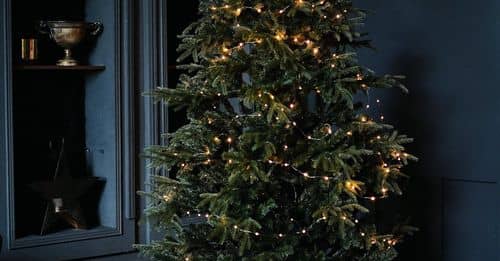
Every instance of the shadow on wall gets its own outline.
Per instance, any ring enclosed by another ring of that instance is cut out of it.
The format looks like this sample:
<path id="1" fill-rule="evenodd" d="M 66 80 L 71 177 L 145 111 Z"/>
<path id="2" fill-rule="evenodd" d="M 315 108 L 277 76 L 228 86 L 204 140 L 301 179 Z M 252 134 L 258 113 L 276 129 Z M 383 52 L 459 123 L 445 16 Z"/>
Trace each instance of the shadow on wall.
<path id="1" fill-rule="evenodd" d="M 419 162 L 410 164 L 404 171 L 410 176 L 405 194 L 398 202 L 395 212 L 410 217 L 410 224 L 421 230 L 401 245 L 399 260 L 442 260 L 441 239 L 441 225 L 442 221 L 441 214 L 441 178 L 432 174 L 442 171 L 434 169 L 440 165 L 436 147 L 440 143 L 434 134 L 438 126 L 437 118 L 432 116 L 436 113 L 436 108 L 431 102 L 429 88 L 425 88 L 427 75 L 432 69 L 433 62 L 431 58 L 413 53 L 409 50 L 403 50 L 394 60 L 390 71 L 404 72 L 407 77 L 405 84 L 410 90 L 410 95 L 402 95 L 393 91 L 386 111 L 389 112 L 389 117 L 397 130 L 415 139 L 414 143 L 407 145 L 407 151 L 419 157 Z"/>

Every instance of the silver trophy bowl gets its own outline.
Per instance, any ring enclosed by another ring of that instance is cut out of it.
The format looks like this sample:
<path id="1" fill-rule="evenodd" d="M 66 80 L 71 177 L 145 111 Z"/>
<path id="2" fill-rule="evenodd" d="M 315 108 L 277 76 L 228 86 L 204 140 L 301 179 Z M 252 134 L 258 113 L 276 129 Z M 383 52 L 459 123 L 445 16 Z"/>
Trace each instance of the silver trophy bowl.
<path id="1" fill-rule="evenodd" d="M 88 35 L 95 36 L 102 32 L 103 28 L 102 23 L 98 22 L 90 23 L 86 22 L 60 21 L 40 21 L 40 33 L 49 34 L 50 38 L 55 41 L 56 44 L 64 48 L 65 57 L 57 62 L 57 65 L 62 66 L 77 66 L 79 62 L 72 58 L 72 54 L 71 49 L 80 44 Z"/>

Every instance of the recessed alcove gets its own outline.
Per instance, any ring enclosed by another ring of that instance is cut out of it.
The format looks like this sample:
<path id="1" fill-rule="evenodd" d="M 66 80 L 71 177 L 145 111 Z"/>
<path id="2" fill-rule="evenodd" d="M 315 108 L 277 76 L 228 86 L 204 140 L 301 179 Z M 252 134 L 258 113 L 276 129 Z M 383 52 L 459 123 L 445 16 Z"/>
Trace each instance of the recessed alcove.
<path id="1" fill-rule="evenodd" d="M 130 131 L 132 110 L 129 100 L 133 94 L 129 80 L 131 67 L 126 61 L 131 57 L 129 34 L 132 27 L 126 21 L 124 14 L 130 12 L 129 0 L 53 0 L 49 1 L 29 0 L 0 0 L 0 14 L 8 14 L 1 18 L 5 23 L 5 31 L 0 28 L 0 47 L 7 52 L 0 57 L 5 64 L 0 74 L 6 73 L 0 92 L 7 103 L 0 105 L 0 115 L 5 115 L 5 134 L 0 130 L 0 144 L 8 153 L 0 161 L 0 167 L 7 170 L 5 182 L 5 201 L 8 205 L 0 204 L 7 211 L 0 216 L 0 235 L 4 236 L 3 255 L 14 258 L 37 252 L 48 260 L 55 260 L 100 255 L 131 250 L 134 239 L 135 216 L 128 205 L 133 204 L 131 187 L 124 188 L 125 184 L 132 184 L 131 168 L 122 167 L 130 163 L 134 147 L 130 141 L 132 137 L 122 138 Z M 83 228 L 59 221 L 51 230 L 41 231 L 48 211 L 54 211 L 55 205 L 50 209 L 46 206 L 54 204 L 35 188 L 40 183 L 53 183 L 58 163 L 64 162 L 58 173 L 64 173 L 76 182 L 87 180 L 93 181 L 78 198 L 78 208 L 87 225 Z M 101 22 L 104 28 L 98 36 L 89 36 L 79 45 L 72 49 L 74 58 L 79 62 L 78 66 L 63 67 L 55 64 L 64 56 L 63 48 L 57 45 L 48 35 L 39 32 L 40 21 L 62 21 Z M 28 62 L 21 60 L 21 38 L 33 38 L 37 39 L 38 59 Z M 76 244 L 81 246 L 110 243 L 108 248 L 95 248 L 89 253 L 73 253 L 61 246 Z M 63 161 L 60 151 L 64 146 Z M 61 251 L 53 251 L 57 246 Z"/>

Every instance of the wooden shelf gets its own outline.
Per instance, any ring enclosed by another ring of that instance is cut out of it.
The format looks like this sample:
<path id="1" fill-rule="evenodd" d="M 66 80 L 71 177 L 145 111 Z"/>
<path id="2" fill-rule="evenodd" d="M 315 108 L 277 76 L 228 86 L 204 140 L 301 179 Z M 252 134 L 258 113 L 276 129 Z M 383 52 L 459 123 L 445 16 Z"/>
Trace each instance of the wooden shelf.
<path id="1" fill-rule="evenodd" d="M 69 66 L 47 65 L 16 65 L 15 67 L 14 65 L 14 70 L 19 71 L 101 71 L 105 70 L 105 66 L 103 65 L 85 65 Z"/>

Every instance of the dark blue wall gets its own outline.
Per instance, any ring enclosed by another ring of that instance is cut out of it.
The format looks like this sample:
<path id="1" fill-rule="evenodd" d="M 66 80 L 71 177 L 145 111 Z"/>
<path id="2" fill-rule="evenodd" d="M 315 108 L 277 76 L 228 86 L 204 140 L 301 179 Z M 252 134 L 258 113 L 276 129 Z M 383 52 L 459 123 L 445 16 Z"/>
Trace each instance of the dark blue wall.
<path id="1" fill-rule="evenodd" d="M 388 115 L 388 121 L 415 138 L 417 142 L 410 147 L 422 160 L 408 171 L 413 175 L 410 184 L 410 190 L 401 206 L 421 229 L 415 238 L 406 244 L 402 252 L 401 260 L 500 260 L 499 227 L 500 223 L 498 174 L 500 117 L 498 108 L 500 104 L 500 60 L 500 23 L 497 18 L 500 11 L 500 2 L 493 0 L 470 1 L 460 0 L 383 0 L 379 1 L 358 1 L 360 6 L 375 11 L 369 17 L 366 28 L 378 49 L 376 52 L 363 52 L 361 61 L 380 73 L 395 73 L 408 75 L 407 84 L 411 92 L 409 96 L 400 95 L 394 90 L 389 95 L 382 93 L 385 104 L 383 109 Z"/>

